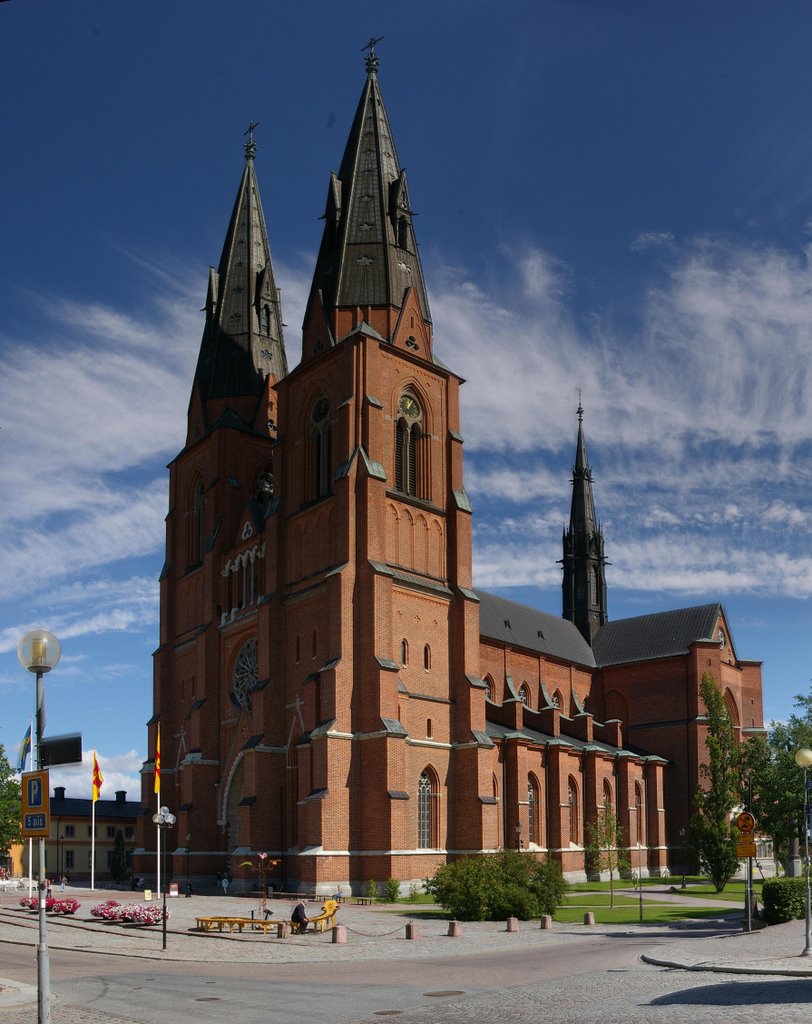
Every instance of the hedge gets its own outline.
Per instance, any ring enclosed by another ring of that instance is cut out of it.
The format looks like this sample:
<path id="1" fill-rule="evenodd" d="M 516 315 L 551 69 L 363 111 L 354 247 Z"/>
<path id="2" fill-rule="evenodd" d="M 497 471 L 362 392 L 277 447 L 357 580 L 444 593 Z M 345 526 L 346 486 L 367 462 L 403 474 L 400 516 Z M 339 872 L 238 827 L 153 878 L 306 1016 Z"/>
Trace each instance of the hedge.
<path id="1" fill-rule="evenodd" d="M 806 881 L 804 877 L 781 877 L 765 879 L 762 888 L 762 898 L 764 909 L 764 918 L 768 924 L 777 924 L 805 917 L 806 897 Z"/>

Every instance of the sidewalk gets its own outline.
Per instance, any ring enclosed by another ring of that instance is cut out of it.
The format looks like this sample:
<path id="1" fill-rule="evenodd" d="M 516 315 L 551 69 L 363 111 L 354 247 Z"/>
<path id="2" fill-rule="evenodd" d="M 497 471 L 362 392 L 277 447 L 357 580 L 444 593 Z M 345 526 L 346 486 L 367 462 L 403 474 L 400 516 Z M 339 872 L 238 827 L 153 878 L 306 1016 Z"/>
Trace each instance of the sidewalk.
<path id="1" fill-rule="evenodd" d="M 741 932 L 741 915 L 722 905 L 717 919 L 674 925 L 554 925 L 551 930 L 540 929 L 537 922 L 520 922 L 518 933 L 508 933 L 504 922 L 464 922 L 460 939 L 448 936 L 448 920 L 413 918 L 408 905 L 358 907 L 351 900 L 340 907 L 337 921 L 346 929 L 347 945 L 333 943 L 331 932 L 283 938 L 251 931 L 201 933 L 196 930 L 196 915 L 259 916 L 259 900 L 247 897 L 201 896 L 170 898 L 168 904 L 167 950 L 163 951 L 161 927 L 142 927 L 103 922 L 90 917 L 90 908 L 110 897 L 122 902 L 143 902 L 142 894 L 71 890 L 82 906 L 75 917 L 47 916 L 47 940 L 50 948 L 161 961 L 205 962 L 216 956 L 219 961 L 276 964 L 456 956 L 503 949 L 540 948 L 576 942 L 594 936 L 650 935 L 655 946 L 642 959 L 649 964 L 683 969 L 734 973 L 812 977 L 812 957 L 801 957 L 805 935 L 803 920 L 745 933 Z M 19 897 L 4 896 L 0 900 L 0 942 L 35 946 L 39 937 L 37 915 L 19 907 Z M 31 992 L 0 979 L 0 1007 L 6 1008 L 16 999 L 30 1000 Z M 268 900 L 274 918 L 288 918 L 294 902 L 289 900 Z M 420 937 L 416 940 L 406 939 L 406 923 L 415 922 Z M 312 914 L 320 910 L 320 900 L 307 904 Z M 662 900 L 664 892 L 650 893 L 652 899 Z M 699 902 L 681 894 L 680 902 Z"/>

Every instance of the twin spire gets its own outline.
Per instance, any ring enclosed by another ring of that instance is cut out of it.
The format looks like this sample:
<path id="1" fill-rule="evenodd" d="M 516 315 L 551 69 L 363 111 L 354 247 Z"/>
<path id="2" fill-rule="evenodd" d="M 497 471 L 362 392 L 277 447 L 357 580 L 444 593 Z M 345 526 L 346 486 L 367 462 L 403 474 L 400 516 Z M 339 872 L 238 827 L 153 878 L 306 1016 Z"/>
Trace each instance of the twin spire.
<path id="1" fill-rule="evenodd" d="M 331 174 L 324 217 L 325 226 L 304 322 L 303 363 L 337 342 L 364 321 L 384 340 L 404 346 L 414 354 L 431 360 L 431 326 L 428 302 L 413 226 L 405 172 L 400 166 L 377 78 L 379 60 L 374 36 L 365 47 L 366 79 L 338 173 Z M 246 398 L 263 396 L 269 376 L 278 381 L 288 373 L 279 295 L 275 284 L 268 239 L 254 167 L 255 148 L 252 121 L 246 133 L 246 162 L 218 268 L 210 271 L 205 323 L 190 409 L 190 420 L 197 407 L 206 423 L 190 433 L 190 440 L 214 428 L 226 412 L 250 425 L 254 421 Z M 230 399 L 243 399 L 223 409 Z"/>

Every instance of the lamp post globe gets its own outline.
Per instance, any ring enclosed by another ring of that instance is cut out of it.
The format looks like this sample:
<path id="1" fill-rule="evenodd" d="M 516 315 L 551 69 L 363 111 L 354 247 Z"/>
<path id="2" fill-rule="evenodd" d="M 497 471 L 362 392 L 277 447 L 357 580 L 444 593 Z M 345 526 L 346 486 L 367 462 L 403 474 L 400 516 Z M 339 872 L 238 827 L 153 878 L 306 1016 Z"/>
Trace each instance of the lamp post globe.
<path id="1" fill-rule="evenodd" d="M 61 645 L 56 636 L 47 630 L 38 629 L 28 632 L 19 642 L 17 648 L 18 658 L 22 666 L 32 673 L 45 674 L 57 665 L 61 657 Z"/>

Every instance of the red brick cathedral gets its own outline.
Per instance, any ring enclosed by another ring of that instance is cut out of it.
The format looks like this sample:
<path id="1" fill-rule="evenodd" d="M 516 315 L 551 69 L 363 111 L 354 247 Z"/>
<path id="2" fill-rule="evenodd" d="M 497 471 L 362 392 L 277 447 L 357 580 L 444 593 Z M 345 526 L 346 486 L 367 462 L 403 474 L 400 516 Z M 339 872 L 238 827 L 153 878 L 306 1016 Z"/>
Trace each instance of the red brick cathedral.
<path id="1" fill-rule="evenodd" d="M 154 656 L 154 713 L 148 724 L 151 755 L 161 737 L 161 799 L 179 818 L 169 842 L 170 872 L 202 884 L 221 871 L 245 887 L 257 884 L 240 864 L 264 851 L 274 861 L 273 881 L 287 889 L 358 889 L 369 880 L 421 881 L 450 857 L 514 847 L 554 857 L 570 877 L 583 877 L 585 825 L 610 806 L 619 817 L 634 864 L 653 874 L 678 866 L 705 739 L 698 687 L 704 671 L 715 675 L 740 733 L 762 727 L 760 665 L 738 659 L 719 603 L 608 622 L 603 536 L 596 517 L 580 406 L 570 523 L 563 539 L 563 615 L 560 619 L 474 588 L 472 577 L 472 508 L 464 487 L 460 379 L 435 353 L 430 309 L 413 224 L 406 175 L 400 165 L 378 82 L 375 49 L 366 57 L 366 79 L 339 170 L 329 176 L 321 244 L 304 319 L 301 363 L 288 370 L 280 306 L 255 171 L 252 136 L 217 272 L 210 270 L 204 331 L 189 404 L 187 442 L 171 465 L 165 565 L 160 578 L 160 644 Z M 155 870 L 153 759 L 144 764 L 137 867 L 147 876 Z"/>

